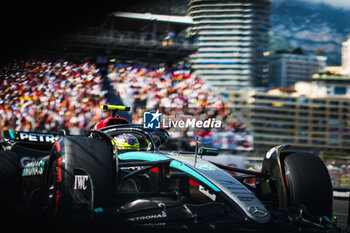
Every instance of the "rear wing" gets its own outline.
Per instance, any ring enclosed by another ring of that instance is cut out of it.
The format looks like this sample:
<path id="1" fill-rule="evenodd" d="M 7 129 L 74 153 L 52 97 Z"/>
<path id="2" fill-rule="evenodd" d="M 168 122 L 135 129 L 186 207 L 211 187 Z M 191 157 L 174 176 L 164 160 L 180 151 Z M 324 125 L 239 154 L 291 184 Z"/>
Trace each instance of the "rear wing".
<path id="1" fill-rule="evenodd" d="M 3 138 L 0 138 L 0 150 L 2 146 L 4 150 L 12 151 L 17 155 L 20 161 L 22 168 L 29 162 L 42 157 L 49 155 L 50 152 L 55 142 L 58 141 L 62 134 L 48 133 L 26 132 L 10 130 L 3 130 Z"/>
<path id="2" fill-rule="evenodd" d="M 58 140 L 62 135 L 53 133 L 44 133 L 30 132 L 26 132 L 10 130 L 5 130 L 4 133 L 4 138 L 11 141 L 18 142 L 31 143 L 35 143 L 52 144 Z"/>

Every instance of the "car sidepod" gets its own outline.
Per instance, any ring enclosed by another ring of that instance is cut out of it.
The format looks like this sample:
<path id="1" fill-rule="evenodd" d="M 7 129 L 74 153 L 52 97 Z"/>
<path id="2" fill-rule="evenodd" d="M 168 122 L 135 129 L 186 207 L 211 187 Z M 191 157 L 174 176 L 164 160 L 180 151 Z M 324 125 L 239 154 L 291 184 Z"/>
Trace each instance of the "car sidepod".
<path id="1" fill-rule="evenodd" d="M 263 225 L 269 222 L 271 217 L 267 209 L 251 191 L 229 174 L 207 161 L 200 159 L 194 164 L 193 157 L 179 156 L 170 156 L 163 154 L 139 152 L 130 152 L 119 155 L 120 164 L 127 162 L 131 164 L 138 161 L 159 162 L 164 162 L 164 169 L 156 168 L 151 168 L 160 176 L 165 177 L 169 177 L 169 182 L 168 189 L 176 184 L 174 189 L 178 193 L 183 193 L 176 199 L 172 199 L 179 207 L 182 202 L 182 208 L 186 208 L 197 216 L 202 212 L 211 213 L 215 213 L 214 209 L 218 209 L 215 218 L 207 219 L 207 223 L 214 223 L 221 224 L 217 221 L 220 219 L 225 226 L 234 225 L 241 225 L 246 223 L 248 228 L 258 225 Z M 164 212 L 166 214 L 169 221 L 169 211 L 156 213 L 153 217 L 165 218 Z M 141 219 L 150 218 L 151 215 L 139 215 L 133 218 L 134 222 Z M 182 210 L 183 214 L 178 216 L 186 216 L 186 211 Z M 170 198 L 167 203 L 171 205 Z M 156 184 L 153 188 L 156 189 Z"/>

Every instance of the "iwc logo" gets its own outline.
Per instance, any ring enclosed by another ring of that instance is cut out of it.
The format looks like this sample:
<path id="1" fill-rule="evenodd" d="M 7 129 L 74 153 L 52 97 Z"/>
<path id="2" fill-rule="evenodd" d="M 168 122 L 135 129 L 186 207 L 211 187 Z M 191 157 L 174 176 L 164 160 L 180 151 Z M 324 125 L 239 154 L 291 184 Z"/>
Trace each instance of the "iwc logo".
<path id="1" fill-rule="evenodd" d="M 249 205 L 248 210 L 253 216 L 261 218 L 266 217 L 268 214 L 267 210 L 261 207 L 255 206 L 250 206 Z"/>

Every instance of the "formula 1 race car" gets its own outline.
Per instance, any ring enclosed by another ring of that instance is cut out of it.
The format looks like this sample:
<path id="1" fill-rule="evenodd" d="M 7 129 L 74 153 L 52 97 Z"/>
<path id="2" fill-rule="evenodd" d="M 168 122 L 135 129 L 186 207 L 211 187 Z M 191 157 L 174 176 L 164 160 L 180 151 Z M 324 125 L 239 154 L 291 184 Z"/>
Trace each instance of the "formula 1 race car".
<path id="1" fill-rule="evenodd" d="M 114 116 L 102 121 L 85 135 L 66 135 L 63 130 L 60 134 L 52 134 L 5 131 L 0 152 L 0 165 L 1 205 L 14 208 L 31 216 L 38 216 L 61 222 L 66 221 L 90 222 L 108 224 L 125 229 L 133 228 L 150 229 L 229 230 L 233 232 L 338 232 L 332 211 L 333 190 L 327 169 L 319 157 L 309 153 L 293 152 L 288 145 L 280 145 L 269 150 L 264 158 L 261 172 L 230 167 L 205 160 L 202 156 L 216 156 L 219 150 L 212 148 L 201 148 L 197 142 L 196 150 L 191 154 L 179 152 L 162 152 L 158 148 L 166 143 L 169 136 L 167 132 L 160 128 L 154 129 L 132 124 L 117 115 L 117 110 L 129 110 L 126 106 L 102 105 L 101 108 L 114 111 Z M 248 184 L 244 180 L 255 178 L 255 184 Z M 237 172 L 241 175 L 232 176 L 228 171 Z"/>

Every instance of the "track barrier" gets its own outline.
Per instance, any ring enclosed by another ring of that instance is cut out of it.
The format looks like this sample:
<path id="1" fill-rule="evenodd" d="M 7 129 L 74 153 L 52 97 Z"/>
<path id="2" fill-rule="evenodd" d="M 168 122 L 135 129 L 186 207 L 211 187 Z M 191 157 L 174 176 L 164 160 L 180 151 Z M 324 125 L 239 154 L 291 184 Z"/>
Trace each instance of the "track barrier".
<path id="1" fill-rule="evenodd" d="M 350 189 L 348 188 L 334 188 L 333 191 L 333 196 L 335 200 L 346 200 L 348 201 L 347 216 L 347 223 L 346 225 L 349 229 L 350 225 Z"/>

